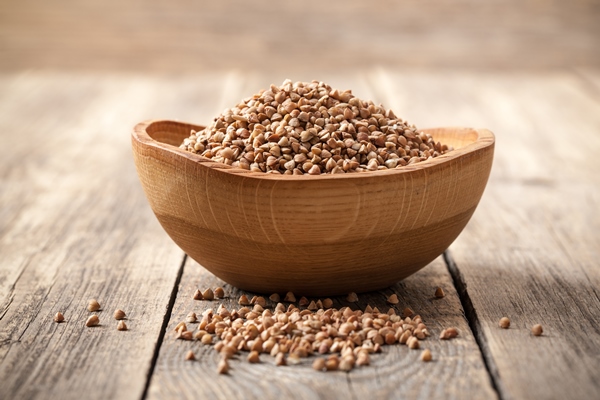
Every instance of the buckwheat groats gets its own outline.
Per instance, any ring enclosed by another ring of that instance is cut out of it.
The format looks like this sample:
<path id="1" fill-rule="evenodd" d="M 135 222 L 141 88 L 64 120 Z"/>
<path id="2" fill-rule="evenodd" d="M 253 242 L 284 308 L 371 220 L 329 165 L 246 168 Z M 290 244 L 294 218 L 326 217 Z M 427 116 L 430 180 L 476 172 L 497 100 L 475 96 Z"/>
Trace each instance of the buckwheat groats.
<path id="1" fill-rule="evenodd" d="M 286 80 L 281 86 L 272 85 L 267 89 L 245 99 L 233 108 L 227 109 L 202 131 L 192 131 L 180 146 L 183 149 L 231 166 L 257 172 L 291 175 L 301 175 L 338 174 L 393 169 L 420 162 L 440 155 L 452 149 L 399 118 L 390 110 L 355 97 L 350 90 L 340 91 L 322 82 L 314 81 L 309 83 Z"/>

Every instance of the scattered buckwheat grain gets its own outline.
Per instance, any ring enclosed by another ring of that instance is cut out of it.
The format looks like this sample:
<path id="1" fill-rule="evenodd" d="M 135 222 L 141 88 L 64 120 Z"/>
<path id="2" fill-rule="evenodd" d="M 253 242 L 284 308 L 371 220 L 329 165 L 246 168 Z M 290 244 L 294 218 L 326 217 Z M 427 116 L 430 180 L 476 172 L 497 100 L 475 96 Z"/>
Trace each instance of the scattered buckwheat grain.
<path id="1" fill-rule="evenodd" d="M 225 297 L 224 290 L 222 287 L 217 287 L 214 292 L 214 296 L 219 299 L 221 299 Z"/>
<path id="2" fill-rule="evenodd" d="M 297 365 L 301 363 L 301 359 L 299 354 L 295 352 L 290 354 L 289 354 L 286 360 L 286 365 Z"/>
<path id="3" fill-rule="evenodd" d="M 292 303 L 296 302 L 296 299 L 293 293 L 291 292 L 287 292 L 283 301 Z"/>
<path id="4" fill-rule="evenodd" d="M 345 371 L 347 372 L 351 370 L 354 366 L 355 361 L 353 356 L 345 356 L 347 357 L 342 357 L 340 361 L 338 366 L 339 370 Z"/>
<path id="5" fill-rule="evenodd" d="M 400 344 L 405 344 L 407 343 L 409 338 L 412 336 L 412 332 L 409 330 L 405 330 L 407 331 L 403 331 L 398 340 Z"/>
<path id="6" fill-rule="evenodd" d="M 426 326 L 419 315 L 402 318 L 392 309 L 385 313 L 369 306 L 364 311 L 356 310 L 346 307 L 339 309 L 319 307 L 316 301 L 310 301 L 307 308 L 301 309 L 290 303 L 287 308 L 279 302 L 273 310 L 261 306 L 257 296 L 252 310 L 245 306 L 237 310 L 229 310 L 221 303 L 216 311 L 209 309 L 204 311 L 197 330 L 194 335 L 183 321 L 176 325 L 176 338 L 186 340 L 196 339 L 207 345 L 214 344 L 214 348 L 224 360 L 230 358 L 242 351 L 249 352 L 248 361 L 253 363 L 263 352 L 274 357 L 276 365 L 293 365 L 301 363 L 303 359 L 315 354 L 323 354 L 329 357 L 315 362 L 316 369 L 349 371 L 356 367 L 370 364 L 369 354 L 381 352 L 381 346 L 392 345 L 399 342 L 414 350 L 420 347 L 419 341 L 426 338 Z"/>
<path id="7" fill-rule="evenodd" d="M 196 359 L 195 356 L 194 352 L 191 350 L 187 352 L 185 358 L 186 361 L 194 361 Z"/>
<path id="8" fill-rule="evenodd" d="M 203 299 L 208 300 L 213 300 L 214 298 L 214 294 L 212 290 L 213 289 L 208 288 L 202 293 Z"/>
<path id="9" fill-rule="evenodd" d="M 186 322 L 189 323 L 195 323 L 198 321 L 197 316 L 195 312 L 190 312 L 186 317 Z"/>
<path id="10" fill-rule="evenodd" d="M 286 359 L 284 353 L 280 352 L 279 354 L 278 352 L 275 358 L 275 365 L 279 366 L 283 366 L 287 365 Z"/>
<path id="11" fill-rule="evenodd" d="M 247 358 L 247 361 L 250 363 L 256 363 L 260 362 L 260 360 L 259 351 L 258 351 L 255 350 L 250 352 Z"/>
<path id="12" fill-rule="evenodd" d="M 182 331 L 184 332 L 180 332 L 177 334 L 177 338 L 183 340 L 192 340 L 193 338 L 193 332 L 191 331 Z"/>
<path id="13" fill-rule="evenodd" d="M 238 301 L 238 304 L 245 306 L 250 305 L 250 302 L 247 296 L 245 295 L 241 295 Z"/>
<path id="14" fill-rule="evenodd" d="M 117 325 L 117 330 L 121 331 L 125 331 L 129 329 L 128 328 L 124 320 L 120 320 Z"/>
<path id="15" fill-rule="evenodd" d="M 93 299 L 91 299 L 88 304 L 88 308 L 87 306 L 88 311 L 93 312 L 100 310 L 101 307 L 97 300 Z"/>
<path id="16" fill-rule="evenodd" d="M 113 316 L 115 320 L 121 320 L 125 318 L 126 316 L 125 312 L 119 309 L 118 309 L 114 312 Z"/>
<path id="17" fill-rule="evenodd" d="M 309 304 L 309 300 L 306 297 L 302 296 L 298 301 L 298 305 L 301 307 L 303 307 Z"/>
<path id="18" fill-rule="evenodd" d="M 419 340 L 414 336 L 413 336 L 409 338 L 406 344 L 411 349 L 419 349 Z"/>
<path id="19" fill-rule="evenodd" d="M 425 362 L 428 362 L 432 360 L 432 355 L 430 350 L 429 349 L 425 349 L 422 353 L 421 356 L 421 360 Z"/>
<path id="20" fill-rule="evenodd" d="M 61 312 L 57 312 L 54 317 L 54 321 L 58 323 L 63 322 L 65 319 L 62 313 Z"/>
<path id="21" fill-rule="evenodd" d="M 331 371 L 338 370 L 339 363 L 339 359 L 337 356 L 333 355 L 328 358 L 325 365 L 326 366 L 326 370 Z"/>
<path id="22" fill-rule="evenodd" d="M 437 287 L 434 294 L 437 299 L 445 297 L 445 294 L 442 288 L 441 287 Z"/>
<path id="23" fill-rule="evenodd" d="M 87 327 L 91 327 L 99 325 L 99 317 L 96 315 L 91 315 L 87 320 L 85 324 Z"/>
<path id="24" fill-rule="evenodd" d="M 224 358 L 222 358 L 219 362 L 217 368 L 217 372 L 220 374 L 227 374 L 229 370 L 229 366 L 227 360 Z"/>
<path id="25" fill-rule="evenodd" d="M 358 302 L 358 297 L 356 293 L 355 292 L 351 292 L 347 295 L 346 300 L 349 302 Z"/>
<path id="26" fill-rule="evenodd" d="M 231 359 L 236 353 L 237 355 L 237 349 L 231 345 L 223 345 L 221 349 L 219 350 L 222 356 L 227 359 Z"/>
<path id="27" fill-rule="evenodd" d="M 174 329 L 174 331 L 178 332 L 182 332 L 187 331 L 187 328 L 186 323 L 182 321 L 183 322 L 178 323 Z"/>
<path id="28" fill-rule="evenodd" d="M 442 331 L 440 335 L 440 339 L 445 340 L 451 339 L 457 337 L 458 335 L 458 331 L 456 328 L 452 327 L 451 328 L 447 328 Z"/>
<path id="29" fill-rule="evenodd" d="M 313 369 L 319 371 L 323 371 L 325 368 L 325 359 L 319 357 L 314 360 L 312 366 Z"/>
<path id="30" fill-rule="evenodd" d="M 363 366 L 370 365 L 370 358 L 368 352 L 369 351 L 360 351 L 358 354 L 356 362 L 357 367 L 358 366 Z"/>
<path id="31" fill-rule="evenodd" d="M 394 305 L 399 303 L 399 300 L 396 294 L 392 294 L 387 298 L 387 302 L 390 304 Z"/>
<path id="32" fill-rule="evenodd" d="M 214 346 L 214 348 L 217 352 L 221 352 L 225 345 L 226 344 L 222 341 L 219 341 L 221 342 L 217 342 Z"/>
<path id="33" fill-rule="evenodd" d="M 543 333 L 543 329 L 541 325 L 539 324 L 537 324 L 532 327 L 532 334 L 535 336 L 541 336 Z"/>
<path id="34" fill-rule="evenodd" d="M 260 296 L 255 299 L 254 304 L 259 305 L 262 307 L 265 307 L 266 305 L 266 300 L 261 296 Z"/>
<path id="35" fill-rule="evenodd" d="M 280 295 L 277 293 L 273 293 L 273 294 L 269 296 L 269 299 L 274 302 L 277 303 L 280 301 Z"/>
<path id="36" fill-rule="evenodd" d="M 201 340 L 204 335 L 208 334 L 207 332 L 203 330 L 199 330 L 194 334 L 194 338 L 198 340 Z"/>
<path id="37" fill-rule="evenodd" d="M 502 317 L 499 321 L 499 326 L 503 329 L 508 329 L 510 326 L 510 319 L 507 317 Z"/>
<path id="38" fill-rule="evenodd" d="M 203 296 L 201 291 L 198 288 L 194 293 L 192 297 L 195 300 L 203 300 Z"/>

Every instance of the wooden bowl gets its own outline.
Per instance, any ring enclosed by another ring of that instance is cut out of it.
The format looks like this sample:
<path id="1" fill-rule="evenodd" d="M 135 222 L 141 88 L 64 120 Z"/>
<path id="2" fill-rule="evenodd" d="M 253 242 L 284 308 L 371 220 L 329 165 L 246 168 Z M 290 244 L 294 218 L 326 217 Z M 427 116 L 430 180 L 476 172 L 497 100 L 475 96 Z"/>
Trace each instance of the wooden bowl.
<path id="1" fill-rule="evenodd" d="M 468 222 L 481 197 L 487 182 L 493 159 L 494 135 L 486 129 L 456 128 L 425 129 L 438 141 L 453 146 L 455 150 L 434 159 L 397 169 L 352 174 L 287 176 L 252 172 L 228 166 L 177 148 L 192 130 L 202 130 L 201 126 L 169 121 L 147 121 L 137 125 L 132 135 L 134 159 L 142 185 L 152 209 L 166 232 L 188 255 L 226 282 L 245 290 L 269 294 L 291 291 L 299 295 L 316 296 L 345 294 L 351 291 L 362 292 L 384 288 L 414 273 L 435 259 L 452 243 Z"/>

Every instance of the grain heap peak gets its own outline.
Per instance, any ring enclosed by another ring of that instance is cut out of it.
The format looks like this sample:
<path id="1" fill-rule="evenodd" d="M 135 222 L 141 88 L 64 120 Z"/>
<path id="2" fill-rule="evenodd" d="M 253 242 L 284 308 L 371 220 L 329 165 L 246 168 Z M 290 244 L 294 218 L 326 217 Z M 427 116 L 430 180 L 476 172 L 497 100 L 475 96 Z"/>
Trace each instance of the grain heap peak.
<path id="1" fill-rule="evenodd" d="M 443 154 L 452 149 L 399 118 L 390 110 L 355 97 L 350 90 L 341 91 L 319 81 L 293 83 L 286 79 L 281 86 L 272 85 L 267 89 L 245 99 L 236 106 L 225 110 L 204 130 L 197 132 L 193 130 L 180 147 L 190 152 L 199 154 L 214 161 L 256 172 L 290 175 L 310 175 L 351 173 L 393 169 L 420 162 Z"/>

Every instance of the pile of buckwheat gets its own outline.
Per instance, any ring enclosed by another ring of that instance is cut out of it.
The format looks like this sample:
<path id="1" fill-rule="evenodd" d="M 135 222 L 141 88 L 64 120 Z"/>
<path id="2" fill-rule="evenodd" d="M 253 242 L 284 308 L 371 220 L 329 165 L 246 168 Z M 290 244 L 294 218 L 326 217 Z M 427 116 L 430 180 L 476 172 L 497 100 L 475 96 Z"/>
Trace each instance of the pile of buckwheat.
<path id="1" fill-rule="evenodd" d="M 188 341 L 196 340 L 207 346 L 212 346 L 221 355 L 216 369 L 219 374 L 229 373 L 229 360 L 244 352 L 248 353 L 246 358 L 249 363 L 260 363 L 262 354 L 272 356 L 276 366 L 302 364 L 302 359 L 313 357 L 312 368 L 318 371 L 350 371 L 357 367 L 370 365 L 370 354 L 381 352 L 382 346 L 400 344 L 414 350 L 420 349 L 420 342 L 432 336 L 421 317 L 410 308 L 404 308 L 400 315 L 395 310 L 399 300 L 397 294 L 391 294 L 386 301 L 391 306 L 386 313 L 368 305 L 362 310 L 354 310 L 349 307 L 333 308 L 333 300 L 329 298 L 313 300 L 302 297 L 298 300 L 292 292 L 288 292 L 283 299 L 275 292 L 268 299 L 277 305 L 271 310 L 267 305 L 267 300 L 261 296 L 255 296 L 250 299 L 244 293 L 238 298 L 239 309 L 228 309 L 221 303 L 216 310 L 212 308 L 203 311 L 200 318 L 195 312 L 190 312 L 184 321 L 179 322 L 174 329 L 176 338 Z M 222 286 L 213 290 L 209 288 L 203 291 L 197 290 L 192 295 L 193 300 L 206 300 L 223 299 L 227 297 Z M 126 314 L 122 309 L 116 309 L 113 316 L 118 322 L 116 330 L 127 331 Z M 439 340 L 450 340 L 459 336 L 459 330 L 453 326 L 441 330 Z M 98 314 L 91 314 L 85 322 L 86 327 L 91 328 L 101 325 Z M 90 299 L 87 308 L 88 312 L 99 312 L 103 309 L 97 300 Z M 430 349 L 425 348 L 420 354 L 420 359 L 425 363 L 434 359 Z M 543 336 L 543 325 L 537 324 L 530 329 L 533 336 Z M 510 318 L 502 317 L 499 322 L 499 328 L 510 329 Z M 57 312 L 52 320 L 60 324 L 66 322 L 63 312 Z M 358 303 L 358 295 L 352 291 L 346 298 L 347 302 Z M 197 359 L 193 349 L 185 354 L 185 361 L 193 361 Z M 441 299 L 445 297 L 443 289 L 437 286 L 434 298 Z M 287 307 L 281 301 L 289 303 Z M 197 324 L 197 329 L 191 327 Z"/>
<path id="2" fill-rule="evenodd" d="M 260 363 L 263 355 L 272 357 L 276 366 L 303 364 L 302 359 L 313 358 L 312 367 L 318 371 L 350 371 L 355 368 L 370 365 L 370 355 L 381 352 L 383 346 L 405 345 L 412 350 L 421 349 L 421 342 L 432 336 L 421 317 L 408 307 L 397 313 L 395 308 L 399 302 L 397 294 L 391 294 L 386 301 L 391 307 L 385 312 L 369 305 L 362 310 L 354 310 L 349 307 L 333 308 L 333 300 L 329 298 L 310 301 L 302 296 L 298 301 L 292 292 L 288 292 L 283 299 L 275 292 L 268 299 L 277 305 L 271 310 L 267 305 L 267 300 L 261 296 L 254 296 L 251 300 L 243 293 L 236 302 L 242 307 L 229 309 L 221 303 L 216 310 L 212 308 L 205 310 L 200 317 L 194 312 L 190 312 L 184 321 L 179 322 L 174 329 L 176 338 L 189 341 L 196 340 L 207 346 L 212 346 L 221 355 L 216 369 L 219 374 L 229 373 L 229 360 L 247 352 L 246 360 L 250 363 Z M 227 297 L 222 287 L 214 289 L 196 290 L 192 296 L 194 300 L 214 300 L 213 293 L 219 298 Z M 447 327 L 440 332 L 439 340 L 451 340 L 460 336 L 456 327 Z M 420 359 L 424 362 L 432 361 L 434 357 L 430 349 L 426 348 L 420 352 Z M 531 331 L 533 336 L 541 336 L 544 330 L 540 324 L 535 324 Z M 346 298 L 347 302 L 358 303 L 358 295 L 352 291 Z M 446 295 L 440 286 L 435 289 L 435 299 L 442 299 Z M 192 361 L 198 359 L 192 349 L 185 354 L 185 360 Z M 504 316 L 499 323 L 501 328 L 508 329 L 511 321 Z M 281 301 L 289 303 L 286 307 Z"/>
<path id="3" fill-rule="evenodd" d="M 231 166 L 258 172 L 292 175 L 316 175 L 328 173 L 335 174 L 393 169 L 427 160 L 445 153 L 453 148 L 435 141 L 432 137 L 394 115 L 392 111 L 355 97 L 350 90 L 340 91 L 318 80 L 308 83 L 285 80 L 281 86 L 271 85 L 269 89 L 263 90 L 216 117 L 211 125 L 199 132 L 192 130 L 191 135 L 181 144 L 180 148 Z"/>
<path id="4" fill-rule="evenodd" d="M 375 307 L 367 306 L 364 310 L 353 310 L 348 307 L 332 308 L 333 302 L 330 298 L 314 301 L 301 297 L 297 302 L 293 293 L 288 292 L 282 301 L 290 303 L 287 307 L 282 303 L 279 294 L 272 294 L 268 299 L 277 304 L 273 310 L 269 309 L 265 298 L 258 296 L 248 299 L 246 295 L 239 296 L 238 303 L 242 308 L 229 310 L 222 304 L 215 310 L 211 308 L 203 312 L 200 318 L 193 311 L 175 327 L 176 338 L 184 340 L 197 340 L 206 345 L 212 345 L 221 355 L 217 369 L 218 373 L 227 373 L 229 369 L 228 360 L 243 352 L 249 352 L 246 358 L 249 363 L 259 363 L 263 354 L 274 357 L 276 366 L 300 364 L 302 359 L 313 356 L 313 369 L 321 371 L 343 370 L 349 371 L 356 367 L 370 365 L 370 354 L 381 352 L 381 347 L 386 345 L 403 344 L 414 350 L 421 348 L 419 342 L 431 335 L 421 317 L 406 307 L 399 316 L 393 307 L 384 312 Z M 197 290 L 192 297 L 197 300 L 211 299 L 213 291 L 207 288 L 204 292 Z M 457 328 L 449 328 L 439 337 L 444 341 L 458 336 Z M 428 348 L 421 353 L 421 359 L 426 362 L 432 360 L 432 354 Z M 399 302 L 397 295 L 392 293 L 386 301 L 393 306 Z M 345 300 L 353 303 L 359 301 L 356 293 L 350 293 Z M 184 358 L 191 361 L 197 358 L 191 349 Z M 189 324 L 198 324 L 197 329 L 188 329 Z M 222 292 L 222 287 L 214 290 Z"/>

